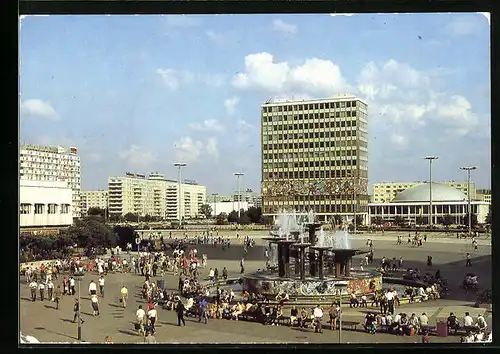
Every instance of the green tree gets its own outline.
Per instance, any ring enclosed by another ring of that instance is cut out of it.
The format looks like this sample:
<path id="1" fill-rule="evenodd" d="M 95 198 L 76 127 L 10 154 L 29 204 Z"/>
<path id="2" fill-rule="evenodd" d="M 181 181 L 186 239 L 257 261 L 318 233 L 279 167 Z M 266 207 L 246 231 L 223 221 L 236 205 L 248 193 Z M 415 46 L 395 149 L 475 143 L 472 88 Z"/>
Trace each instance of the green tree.
<path id="1" fill-rule="evenodd" d="M 419 225 L 424 225 L 426 221 L 424 217 L 422 216 L 417 216 L 416 219 L 416 224 Z"/>
<path id="2" fill-rule="evenodd" d="M 220 213 L 216 218 L 216 224 L 219 225 L 226 225 L 228 222 L 228 215 L 225 213 Z"/>
<path id="3" fill-rule="evenodd" d="M 242 213 L 240 219 L 239 217 L 238 223 L 242 225 L 248 225 L 252 223 L 252 222 L 249 216 L 244 213 Z"/>
<path id="4" fill-rule="evenodd" d="M 379 216 L 375 217 L 372 221 L 372 224 L 379 225 L 381 225 L 383 223 L 383 219 Z"/>
<path id="5" fill-rule="evenodd" d="M 263 216 L 265 215 L 261 216 L 261 218 L 260 223 L 264 225 L 272 225 L 273 223 L 273 218 L 269 216 Z"/>
<path id="6" fill-rule="evenodd" d="M 249 218 L 251 221 L 251 223 L 259 223 L 261 219 L 262 215 L 262 211 L 260 207 L 256 207 L 252 206 L 253 207 L 249 207 L 247 211 L 245 213 Z"/>
<path id="7" fill-rule="evenodd" d="M 454 219 L 452 215 L 448 214 L 446 214 L 442 219 L 442 224 L 445 226 L 449 226 L 453 224 L 454 223 Z"/>
<path id="8" fill-rule="evenodd" d="M 132 227 L 128 226 L 116 226 L 113 228 L 113 232 L 118 235 L 117 236 L 118 240 L 118 244 L 121 248 L 125 247 L 127 243 L 130 243 L 135 244 L 136 233 L 134 229 Z"/>
<path id="9" fill-rule="evenodd" d="M 356 215 L 356 225 L 358 226 L 362 226 L 364 221 L 364 219 L 362 215 Z"/>
<path id="10" fill-rule="evenodd" d="M 129 222 L 138 222 L 139 218 L 139 216 L 138 214 L 129 212 L 130 213 L 128 213 L 124 215 L 124 219 Z"/>
<path id="11" fill-rule="evenodd" d="M 200 214 L 201 214 L 207 219 L 211 217 L 212 213 L 212 207 L 208 204 L 204 204 L 200 206 L 199 210 Z"/>
<path id="12" fill-rule="evenodd" d="M 476 227 L 478 223 L 477 216 L 476 214 L 472 213 L 471 216 L 471 227 L 474 228 Z M 468 226 L 469 220 L 469 215 L 467 212 L 462 219 L 462 224 Z"/>
<path id="13" fill-rule="evenodd" d="M 123 216 L 120 214 L 109 214 L 108 220 L 112 222 L 120 222 L 124 220 Z"/>
<path id="14" fill-rule="evenodd" d="M 397 215 L 394 220 L 394 221 L 397 226 L 401 226 L 404 225 L 405 222 L 403 218 L 399 215 Z"/>
<path id="15" fill-rule="evenodd" d="M 106 247 L 115 247 L 118 242 L 118 238 L 111 228 L 102 221 L 91 217 L 76 220 L 72 226 L 65 230 L 66 237 L 68 237 L 76 241 L 77 245 L 88 250 Z"/>
<path id="16" fill-rule="evenodd" d="M 89 208 L 87 212 L 87 215 L 92 216 L 90 215 L 96 216 L 100 216 L 104 218 L 107 210 L 95 207 L 91 207 L 93 208 Z"/>
<path id="17" fill-rule="evenodd" d="M 234 223 L 238 221 L 238 212 L 233 210 L 234 211 L 231 211 L 227 217 L 227 221 L 230 223 Z"/>

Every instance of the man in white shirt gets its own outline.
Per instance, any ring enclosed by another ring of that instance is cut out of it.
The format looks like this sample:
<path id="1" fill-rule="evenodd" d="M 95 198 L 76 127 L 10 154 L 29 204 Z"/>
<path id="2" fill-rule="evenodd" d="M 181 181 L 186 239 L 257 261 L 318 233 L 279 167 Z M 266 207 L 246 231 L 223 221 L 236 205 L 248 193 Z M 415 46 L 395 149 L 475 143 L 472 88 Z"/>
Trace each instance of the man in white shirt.
<path id="1" fill-rule="evenodd" d="M 97 293 L 97 288 L 96 284 L 92 279 L 89 285 L 89 294 L 92 295 L 96 295 Z"/>
<path id="2" fill-rule="evenodd" d="M 142 307 L 142 305 L 139 305 L 139 307 L 137 311 L 136 312 L 136 317 L 138 325 L 138 332 L 144 334 L 144 324 L 145 312 Z"/>
<path id="3" fill-rule="evenodd" d="M 99 283 L 100 293 L 103 298 L 104 296 L 104 288 L 105 280 L 103 276 L 101 275 L 99 279 Z"/>
<path id="4" fill-rule="evenodd" d="M 71 295 L 75 295 L 76 291 L 75 286 L 75 279 L 71 276 L 69 280 L 69 284 Z"/>
<path id="5" fill-rule="evenodd" d="M 156 331 L 155 327 L 155 323 L 157 318 L 157 311 L 155 307 L 154 307 L 149 310 L 147 316 L 148 314 L 149 323 L 151 327 L 152 332 L 154 335 Z"/>
<path id="6" fill-rule="evenodd" d="M 387 291 L 385 295 L 387 300 L 388 306 L 388 312 L 392 314 L 394 314 L 394 296 L 392 291 Z"/>
<path id="7" fill-rule="evenodd" d="M 418 296 L 420 297 L 421 301 L 427 301 L 428 297 L 423 288 L 424 287 L 419 287 L 418 292 Z"/>
<path id="8" fill-rule="evenodd" d="M 31 297 L 33 302 L 37 301 L 36 300 L 36 291 L 38 287 L 38 285 L 36 281 L 32 280 L 29 285 L 31 292 Z"/>
<path id="9" fill-rule="evenodd" d="M 473 326 L 473 319 L 470 315 L 469 312 L 465 312 L 464 321 L 464 329 L 468 332 L 470 331 Z"/>
<path id="10" fill-rule="evenodd" d="M 54 301 L 53 293 L 54 287 L 54 285 L 52 281 L 50 279 L 49 282 L 47 284 L 48 298 L 50 301 Z"/>
<path id="11" fill-rule="evenodd" d="M 39 290 L 40 296 L 41 301 L 44 301 L 45 285 L 43 282 L 40 282 L 39 286 Z"/>
<path id="12" fill-rule="evenodd" d="M 420 327 L 424 326 L 428 326 L 428 317 L 425 312 L 419 317 L 419 319 Z"/>
<path id="13" fill-rule="evenodd" d="M 322 329 L 321 320 L 323 316 L 323 311 L 320 306 L 321 305 L 318 305 L 314 308 L 313 313 L 314 320 L 315 326 L 315 332 L 318 333 L 322 333 Z"/>

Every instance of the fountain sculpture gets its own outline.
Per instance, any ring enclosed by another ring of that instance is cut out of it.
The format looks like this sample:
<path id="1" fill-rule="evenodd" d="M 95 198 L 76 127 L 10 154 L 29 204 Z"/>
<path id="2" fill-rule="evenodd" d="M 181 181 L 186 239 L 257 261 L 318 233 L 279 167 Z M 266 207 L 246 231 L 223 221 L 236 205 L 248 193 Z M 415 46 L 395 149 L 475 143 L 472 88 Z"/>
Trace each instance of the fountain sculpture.
<path id="1" fill-rule="evenodd" d="M 245 275 L 243 281 L 245 288 L 250 291 L 270 296 L 274 296 L 285 289 L 290 296 L 331 295 L 336 295 L 335 283 L 348 281 L 347 292 L 366 293 L 381 289 L 382 283 L 382 277 L 380 273 L 372 271 L 351 271 L 352 265 L 352 259 L 356 254 L 365 253 L 350 247 L 349 235 L 346 229 L 325 233 L 321 224 L 316 222 L 313 212 L 311 211 L 305 215 L 294 212 L 281 212 L 276 219 L 275 225 L 277 229 L 271 232 L 271 237 L 263 238 L 269 242 L 270 249 L 275 251 L 271 252 L 271 260 L 274 261 L 274 266 L 267 270 Z"/>

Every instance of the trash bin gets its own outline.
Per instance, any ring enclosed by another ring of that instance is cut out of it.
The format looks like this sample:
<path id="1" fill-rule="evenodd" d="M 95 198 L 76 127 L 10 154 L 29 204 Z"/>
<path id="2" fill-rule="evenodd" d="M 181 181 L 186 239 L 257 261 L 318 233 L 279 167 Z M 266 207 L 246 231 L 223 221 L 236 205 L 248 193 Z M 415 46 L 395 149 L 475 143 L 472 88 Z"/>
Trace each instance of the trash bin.
<path id="1" fill-rule="evenodd" d="M 163 290 L 164 288 L 164 279 L 158 279 L 157 282 L 157 286 L 158 288 Z"/>
<path id="2" fill-rule="evenodd" d="M 448 335 L 448 326 L 446 321 L 440 320 L 442 321 L 437 322 L 436 327 L 436 332 L 437 336 L 442 337 L 447 337 Z"/>

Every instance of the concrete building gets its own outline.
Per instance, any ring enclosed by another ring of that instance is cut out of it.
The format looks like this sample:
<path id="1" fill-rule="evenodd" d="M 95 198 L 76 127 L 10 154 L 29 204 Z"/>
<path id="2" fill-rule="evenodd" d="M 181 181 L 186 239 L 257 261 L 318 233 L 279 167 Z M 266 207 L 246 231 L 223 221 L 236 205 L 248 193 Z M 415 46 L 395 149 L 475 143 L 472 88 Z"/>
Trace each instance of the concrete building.
<path id="1" fill-rule="evenodd" d="M 372 224 L 375 218 L 380 218 L 384 221 L 395 221 L 396 217 L 400 217 L 407 222 L 417 224 L 417 218 L 421 217 L 424 224 L 428 224 L 430 203 L 429 196 L 429 183 L 416 185 L 401 192 L 390 202 L 369 204 L 369 219 Z M 468 199 L 466 195 L 458 189 L 442 183 L 432 183 L 432 215 L 434 224 L 439 224 L 442 218 L 447 215 L 451 215 L 455 224 L 460 224 L 463 217 L 467 214 L 468 208 Z M 478 201 L 471 201 L 472 213 L 477 215 L 478 223 L 484 223 L 488 214 L 489 208 L 489 203 Z"/>
<path id="2" fill-rule="evenodd" d="M 255 192 L 251 189 L 247 189 L 238 193 L 238 191 L 234 191 L 233 193 L 232 200 L 236 201 L 240 200 L 240 202 L 245 201 L 253 205 L 257 206 L 261 206 L 261 199 L 257 192 Z"/>
<path id="3" fill-rule="evenodd" d="M 397 194 L 407 189 L 415 186 L 425 184 L 429 182 L 416 181 L 418 182 L 391 182 L 377 183 L 373 185 L 373 197 L 372 199 L 373 203 L 382 203 L 391 202 L 395 198 Z M 468 182 L 461 182 L 450 181 L 446 182 L 437 182 L 445 185 L 455 188 L 459 190 L 463 193 L 467 195 L 468 191 Z M 471 182 L 470 187 L 471 195 L 471 199 L 476 200 L 476 191 L 475 184 Z"/>
<path id="4" fill-rule="evenodd" d="M 25 228 L 70 226 L 73 222 L 73 218 L 71 205 L 73 201 L 73 192 L 66 182 L 56 181 L 42 181 L 20 180 L 20 227 Z"/>
<path id="5" fill-rule="evenodd" d="M 312 209 L 321 221 L 326 221 L 335 215 L 341 215 L 345 219 L 352 219 L 355 213 L 367 216 L 368 194 L 368 115 L 366 102 L 352 95 L 346 95 L 337 97 L 304 101 L 268 102 L 261 106 L 262 207 L 264 215 L 275 216 L 281 209 L 294 210 L 298 212 L 306 212 Z"/>
<path id="6" fill-rule="evenodd" d="M 128 213 L 134 213 L 142 216 L 149 215 L 173 220 L 179 218 L 179 186 L 177 181 L 164 179 L 164 176 L 158 173 L 152 173 L 148 176 L 142 174 L 132 173 L 126 173 L 126 175 L 121 177 L 109 177 L 108 182 L 109 215 L 124 215 Z M 182 199 L 180 211 L 182 217 L 187 218 L 194 218 L 198 216 L 201 205 L 206 204 L 206 187 L 195 183 L 195 182 L 183 182 L 181 186 Z"/>
<path id="7" fill-rule="evenodd" d="M 233 211 L 238 211 L 238 202 L 236 201 L 228 201 L 214 202 L 213 199 L 208 201 L 208 204 L 211 206 L 212 210 L 212 216 L 215 216 L 221 214 L 219 213 L 224 213 L 228 214 L 232 212 Z M 249 208 L 255 205 L 246 201 L 241 201 L 240 204 L 240 209 L 244 210 L 245 212 Z"/>
<path id="8" fill-rule="evenodd" d="M 81 203 L 81 211 L 82 215 L 86 215 L 89 209 L 92 208 L 106 209 L 108 206 L 108 190 L 95 190 L 93 191 L 80 191 Z"/>
<path id="9" fill-rule="evenodd" d="M 32 181 L 60 181 L 67 182 L 68 186 L 72 189 L 72 213 L 73 217 L 80 217 L 80 197 L 81 181 L 80 158 L 77 152 L 77 148 L 73 147 L 66 149 L 60 146 L 54 147 L 49 146 L 27 145 L 22 145 L 20 151 L 20 179 Z"/>
<path id="10" fill-rule="evenodd" d="M 475 198 L 476 200 L 486 202 L 491 204 L 491 190 L 489 189 L 477 189 Z"/>

